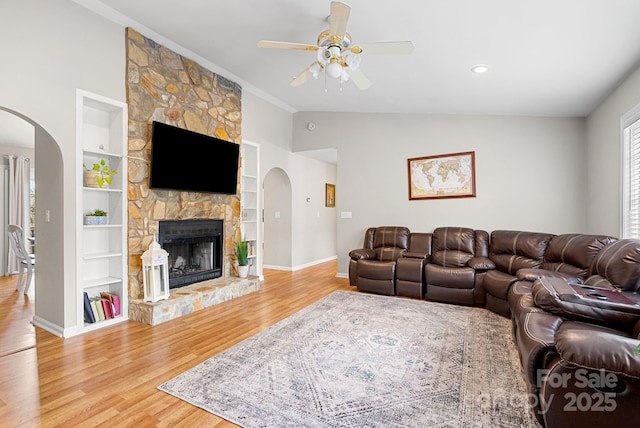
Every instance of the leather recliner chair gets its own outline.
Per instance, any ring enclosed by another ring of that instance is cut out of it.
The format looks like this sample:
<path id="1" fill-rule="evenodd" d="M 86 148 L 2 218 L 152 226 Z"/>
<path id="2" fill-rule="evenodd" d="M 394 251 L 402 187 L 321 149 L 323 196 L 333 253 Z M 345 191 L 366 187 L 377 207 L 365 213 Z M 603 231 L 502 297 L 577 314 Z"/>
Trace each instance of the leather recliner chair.
<path id="1" fill-rule="evenodd" d="M 510 317 L 510 312 L 508 300 L 508 294 L 511 287 L 518 279 L 516 275 L 518 270 L 526 268 L 539 268 L 543 262 L 543 258 L 550 240 L 555 235 L 544 233 L 517 231 L 500 230 L 491 232 L 491 242 L 489 250 L 489 257 L 494 263 L 496 268 L 488 272 L 485 276 L 483 285 L 486 292 L 486 308 L 502 316 Z"/>
<path id="2" fill-rule="evenodd" d="M 466 305 L 484 304 L 484 291 L 482 283 L 485 272 L 496 267 L 488 258 L 489 237 L 487 231 L 458 227 L 441 227 L 434 230 L 432 240 L 431 260 L 425 267 L 426 299 Z"/>
<path id="3" fill-rule="evenodd" d="M 390 295 L 395 295 L 395 284 L 396 262 L 408 249 L 410 233 L 409 229 L 405 227 L 384 226 L 375 228 L 369 228 L 365 233 L 364 248 L 353 250 L 349 253 L 350 259 L 349 274 L 350 284 L 355 286 L 361 291 Z"/>

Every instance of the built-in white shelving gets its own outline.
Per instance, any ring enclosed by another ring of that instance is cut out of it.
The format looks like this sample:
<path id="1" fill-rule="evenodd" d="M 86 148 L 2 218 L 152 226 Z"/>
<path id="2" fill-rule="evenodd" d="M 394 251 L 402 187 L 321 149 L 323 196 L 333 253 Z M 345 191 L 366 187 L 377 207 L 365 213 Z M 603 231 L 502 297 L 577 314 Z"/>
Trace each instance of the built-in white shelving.
<path id="1" fill-rule="evenodd" d="M 77 333 L 98 329 L 128 319 L 127 256 L 127 160 L 126 156 L 127 138 L 127 104 L 84 91 L 77 90 L 77 150 L 78 156 L 77 175 L 77 191 L 78 209 L 76 214 L 78 259 L 77 264 Z M 120 315 L 93 323 L 85 322 L 84 311 L 84 292 L 91 298 L 99 298 L 101 291 L 117 295 L 120 303 Z M 103 158 L 110 168 L 117 171 L 108 187 L 98 188 L 87 186 L 83 174 L 85 167 L 90 169 L 94 163 L 99 163 Z M 107 225 L 84 225 L 84 215 L 96 209 L 102 209 L 108 213 Z"/>
<path id="2" fill-rule="evenodd" d="M 260 203 L 260 189 L 259 180 L 260 172 L 259 168 L 260 150 L 259 145 L 250 142 L 244 141 L 241 148 L 242 161 L 241 176 L 241 223 L 242 235 L 249 243 L 249 275 L 257 275 L 262 277 L 262 262 L 261 253 L 262 249 L 260 236 L 261 232 Z"/>

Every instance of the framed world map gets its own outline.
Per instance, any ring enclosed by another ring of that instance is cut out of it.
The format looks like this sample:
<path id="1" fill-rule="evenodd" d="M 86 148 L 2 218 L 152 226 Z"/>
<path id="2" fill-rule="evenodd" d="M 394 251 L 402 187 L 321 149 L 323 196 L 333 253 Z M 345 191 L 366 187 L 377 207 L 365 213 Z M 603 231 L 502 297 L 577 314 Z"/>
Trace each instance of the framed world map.
<path id="1" fill-rule="evenodd" d="M 409 200 L 472 197 L 476 197 L 475 178 L 475 152 L 472 151 L 408 159 Z"/>

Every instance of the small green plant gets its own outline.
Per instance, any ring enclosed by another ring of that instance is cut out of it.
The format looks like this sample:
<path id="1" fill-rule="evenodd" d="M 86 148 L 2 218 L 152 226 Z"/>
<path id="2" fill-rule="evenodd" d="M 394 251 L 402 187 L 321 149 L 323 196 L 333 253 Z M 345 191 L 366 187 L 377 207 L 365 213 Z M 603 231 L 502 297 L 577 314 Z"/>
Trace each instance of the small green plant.
<path id="1" fill-rule="evenodd" d="M 107 212 L 103 210 L 99 209 L 95 209 L 95 210 L 91 212 L 86 214 L 88 216 L 97 216 L 101 217 L 103 216 L 107 216 Z"/>
<path id="2" fill-rule="evenodd" d="M 99 187 L 103 187 L 105 183 L 111 185 L 112 184 L 112 180 L 111 176 L 116 175 L 117 171 L 109 167 L 106 162 L 105 159 L 101 159 L 99 163 L 94 163 L 91 169 L 87 169 L 86 165 L 83 164 L 84 169 L 90 171 L 95 171 L 98 173 L 96 179 Z"/>
<path id="3" fill-rule="evenodd" d="M 236 243 L 236 253 L 237 261 L 239 266 L 246 266 L 248 263 L 248 251 L 249 249 L 247 240 L 242 239 Z"/>

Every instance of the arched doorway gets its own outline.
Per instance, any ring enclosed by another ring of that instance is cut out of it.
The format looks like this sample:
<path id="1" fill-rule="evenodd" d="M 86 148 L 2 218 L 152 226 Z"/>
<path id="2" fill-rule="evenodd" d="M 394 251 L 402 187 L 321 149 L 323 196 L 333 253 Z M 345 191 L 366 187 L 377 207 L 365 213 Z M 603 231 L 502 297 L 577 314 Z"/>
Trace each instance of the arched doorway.
<path id="1" fill-rule="evenodd" d="M 263 202 L 264 228 L 263 234 L 264 240 L 263 265 L 267 268 L 286 270 L 292 270 L 292 198 L 291 181 L 286 172 L 280 168 L 273 168 L 266 173 L 263 184 Z"/>
<path id="2" fill-rule="evenodd" d="M 33 286 L 35 295 L 35 315 L 32 320 L 36 326 L 63 326 L 65 317 L 64 310 L 65 294 L 64 283 L 64 234 L 63 221 L 64 217 L 63 202 L 63 164 L 61 151 L 59 145 L 43 127 L 32 119 L 14 110 L 0 106 L 0 110 L 21 119 L 34 127 L 34 147 L 35 193 L 37 197 L 34 216 L 35 220 L 36 247 L 37 259 Z M 38 282 L 47 286 L 37 286 Z"/>

